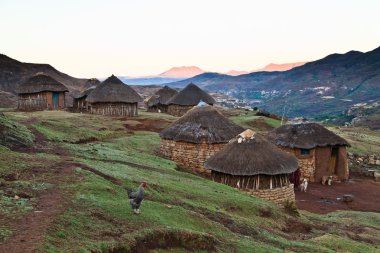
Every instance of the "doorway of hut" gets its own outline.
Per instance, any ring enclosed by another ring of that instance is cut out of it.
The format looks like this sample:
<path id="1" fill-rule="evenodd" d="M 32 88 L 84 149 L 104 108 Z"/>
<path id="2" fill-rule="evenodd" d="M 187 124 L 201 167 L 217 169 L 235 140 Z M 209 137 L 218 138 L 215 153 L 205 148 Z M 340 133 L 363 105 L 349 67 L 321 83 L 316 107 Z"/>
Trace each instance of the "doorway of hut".
<path id="1" fill-rule="evenodd" d="M 332 147 L 331 151 L 330 164 L 330 175 L 335 175 L 337 174 L 338 154 L 339 148 L 337 147 Z"/>
<path id="2" fill-rule="evenodd" d="M 53 92 L 52 96 L 53 96 L 52 98 L 53 102 L 53 106 L 54 108 L 58 108 L 59 106 L 59 92 Z"/>

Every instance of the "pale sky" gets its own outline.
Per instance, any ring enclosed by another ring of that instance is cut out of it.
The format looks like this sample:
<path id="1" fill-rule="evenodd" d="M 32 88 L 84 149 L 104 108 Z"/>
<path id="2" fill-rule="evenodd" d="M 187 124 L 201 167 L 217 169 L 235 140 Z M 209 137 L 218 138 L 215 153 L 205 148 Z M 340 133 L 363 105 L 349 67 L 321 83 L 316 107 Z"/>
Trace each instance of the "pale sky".
<path id="1" fill-rule="evenodd" d="M 344 53 L 351 50 L 368 51 L 380 46 L 380 1 L 375 0 L 230 0 L 99 0 L 0 0 L 0 52 L 23 62 L 49 63 L 59 70 L 76 77 L 103 77 L 111 74 L 136 76 L 141 75 L 158 74 L 174 66 L 189 66 L 194 65 L 209 71 L 225 72 L 231 70 L 250 70 L 262 67 L 272 62 L 279 63 L 316 60 L 332 53 Z"/>

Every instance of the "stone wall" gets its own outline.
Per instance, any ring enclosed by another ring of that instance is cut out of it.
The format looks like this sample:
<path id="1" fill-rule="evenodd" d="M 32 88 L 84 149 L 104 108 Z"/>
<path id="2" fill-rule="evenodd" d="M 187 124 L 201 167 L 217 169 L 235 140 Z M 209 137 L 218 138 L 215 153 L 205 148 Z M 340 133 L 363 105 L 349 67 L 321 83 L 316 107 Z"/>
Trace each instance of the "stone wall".
<path id="1" fill-rule="evenodd" d="M 301 174 L 301 178 L 305 178 L 310 182 L 315 182 L 315 167 L 316 169 L 315 162 L 315 149 L 311 149 L 309 155 L 301 155 L 301 153 L 299 149 L 294 149 L 286 147 L 281 147 L 280 145 L 280 148 L 284 151 L 288 153 L 296 156 L 298 160 L 298 166 L 300 170 Z"/>
<path id="2" fill-rule="evenodd" d="M 176 105 L 170 104 L 172 105 L 168 105 L 167 112 L 169 114 L 173 116 L 175 116 L 179 117 L 183 115 L 189 110 L 194 107 L 192 105 L 184 106 L 180 105 Z"/>
<path id="3" fill-rule="evenodd" d="M 282 205 L 286 203 L 287 201 L 290 202 L 295 202 L 294 184 L 290 184 L 290 185 L 279 188 L 268 189 L 250 190 L 247 192 L 251 195 L 270 201 L 274 202 L 276 204 Z"/>
<path id="4" fill-rule="evenodd" d="M 221 143 L 213 144 L 203 143 L 199 144 L 191 143 L 186 142 L 161 139 L 160 150 L 161 154 L 170 159 L 174 161 L 180 166 L 191 170 L 195 172 L 205 173 L 206 171 L 203 165 L 207 159 L 223 148 L 227 143 Z"/>

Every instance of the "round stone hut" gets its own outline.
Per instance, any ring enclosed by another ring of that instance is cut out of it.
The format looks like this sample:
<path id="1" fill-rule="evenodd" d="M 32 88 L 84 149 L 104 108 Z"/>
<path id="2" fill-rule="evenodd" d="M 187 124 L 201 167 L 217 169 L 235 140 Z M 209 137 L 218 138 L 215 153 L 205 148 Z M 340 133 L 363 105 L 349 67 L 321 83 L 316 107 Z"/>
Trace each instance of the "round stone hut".
<path id="1" fill-rule="evenodd" d="M 158 112 L 158 111 L 166 113 L 168 108 L 167 101 L 168 103 L 169 99 L 179 93 L 175 90 L 167 86 L 164 86 L 164 87 L 156 92 L 155 95 L 151 96 L 146 102 L 147 106 L 147 111 L 150 112 Z"/>
<path id="2" fill-rule="evenodd" d="M 100 84 L 90 93 L 86 99 L 86 102 L 90 103 L 90 112 L 96 114 L 106 115 L 111 116 L 116 116 L 133 117 L 138 115 L 138 102 L 143 101 L 139 94 L 130 87 L 117 78 L 116 76 L 112 75 Z"/>
<path id="3" fill-rule="evenodd" d="M 278 146 L 285 151 L 296 156 L 299 162 L 300 177 L 308 179 L 311 182 L 321 182 L 323 177 L 332 176 L 334 180 L 347 180 L 349 175 L 346 148 L 349 144 L 346 140 L 335 134 L 319 124 L 315 123 L 303 122 L 301 123 L 284 125 L 279 127 L 268 133 L 267 137 L 270 141 Z"/>
<path id="4" fill-rule="evenodd" d="M 188 85 L 177 94 L 170 99 L 167 103 L 168 106 L 167 113 L 174 116 L 181 116 L 183 115 L 194 106 L 198 104 L 201 100 L 202 101 L 210 105 L 215 104 L 215 100 L 206 92 L 191 82 L 189 85 Z"/>
<path id="5" fill-rule="evenodd" d="M 250 194 L 273 202 L 277 204 L 282 204 L 295 201 L 294 186 L 289 180 L 289 174 L 297 170 L 298 165 L 296 157 L 285 152 L 268 141 L 263 137 L 256 134 L 252 131 L 248 129 L 233 139 L 219 152 L 208 159 L 205 164 L 205 168 L 211 170 L 211 174 L 212 180 L 221 183 L 237 188 Z"/>
<path id="6" fill-rule="evenodd" d="M 18 109 L 23 110 L 40 110 L 47 109 L 54 110 L 65 109 L 65 92 L 70 91 L 64 85 L 51 77 L 43 73 L 39 73 L 34 76 L 30 78 L 25 82 L 20 85 L 16 90 L 18 94 Z"/>
<path id="7" fill-rule="evenodd" d="M 222 149 L 228 142 L 232 138 L 245 129 L 233 123 L 225 117 L 214 107 L 206 105 L 207 106 L 196 106 L 190 110 L 184 115 L 160 133 L 161 140 L 160 151 L 166 157 L 174 161 L 180 166 L 196 172 L 205 173 L 204 162 L 214 154 Z"/>

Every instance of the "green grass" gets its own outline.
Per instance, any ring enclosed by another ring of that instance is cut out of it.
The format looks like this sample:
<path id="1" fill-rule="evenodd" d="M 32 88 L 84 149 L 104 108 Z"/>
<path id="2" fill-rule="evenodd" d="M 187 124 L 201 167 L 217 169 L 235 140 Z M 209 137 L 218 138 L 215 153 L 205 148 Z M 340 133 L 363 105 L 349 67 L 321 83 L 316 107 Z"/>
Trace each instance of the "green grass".
<path id="1" fill-rule="evenodd" d="M 32 145 L 34 139 L 34 135 L 23 125 L 13 120 L 5 115 L 0 114 L 0 145 L 3 145 L 8 147 L 12 147 L 17 145 L 28 146 Z"/>
<path id="2" fill-rule="evenodd" d="M 350 238 L 348 226 L 358 225 L 365 228 L 360 236 L 369 240 L 376 240 L 380 229 L 380 213 L 337 212 L 327 215 L 321 215 L 303 212 L 297 220 L 314 227 L 304 240 L 283 232 L 288 221 L 295 218 L 285 213 L 283 209 L 273 204 L 254 197 L 222 184 L 215 183 L 203 177 L 178 170 L 175 163 L 157 155 L 160 139 L 157 133 L 143 131 L 127 132 L 124 125 L 129 123 L 122 119 L 62 112 L 36 112 L 29 114 L 17 112 L 8 112 L 9 116 L 21 124 L 34 117 L 33 126 L 51 142 L 60 147 L 69 151 L 70 159 L 78 163 L 73 180 L 61 185 L 62 189 L 70 199 L 70 205 L 56 220 L 48 230 L 45 241 L 38 248 L 43 252 L 107 252 L 112 249 L 126 252 L 141 240 L 155 240 L 165 244 L 164 234 L 182 245 L 169 249 L 156 249 L 151 252 L 189 252 L 183 245 L 190 245 L 197 252 L 208 252 L 201 248 L 208 241 L 214 242 L 216 252 L 375 252 L 379 249 L 377 245 Z M 45 168 L 52 165 L 60 157 L 44 154 L 26 154 L 13 151 L 0 145 L 0 172 L 3 176 L 13 171 L 10 167 L 23 171 L 33 168 Z M 146 180 L 148 184 L 140 215 L 133 215 L 128 201 L 126 188 L 137 188 L 141 180 Z M 19 207 L 21 216 L 28 212 L 32 206 L 30 202 L 15 202 L 8 197 L 2 200 L 6 209 L 0 210 L 0 214 L 9 215 Z M 18 180 L 9 185 L 15 188 L 30 189 L 37 191 L 49 190 L 53 186 L 41 181 L 32 181 Z M 236 123 L 249 125 L 258 118 L 252 113 L 231 116 Z M 132 125 L 142 119 L 152 118 L 170 121 L 174 118 L 163 114 L 143 113 L 141 117 L 128 122 Z M 86 170 L 86 165 L 118 180 L 119 184 L 115 184 L 93 173 Z M 10 236 L 11 227 L 0 227 L 0 238 Z M 98 139 L 88 143 L 75 144 L 78 140 L 92 137 Z M 273 127 L 280 123 L 276 120 L 260 118 Z M 317 226 L 325 223 L 331 226 L 327 231 L 319 230 Z M 270 210 L 270 216 L 262 215 L 262 210 Z M 154 238 L 159 235 L 161 239 Z"/>

